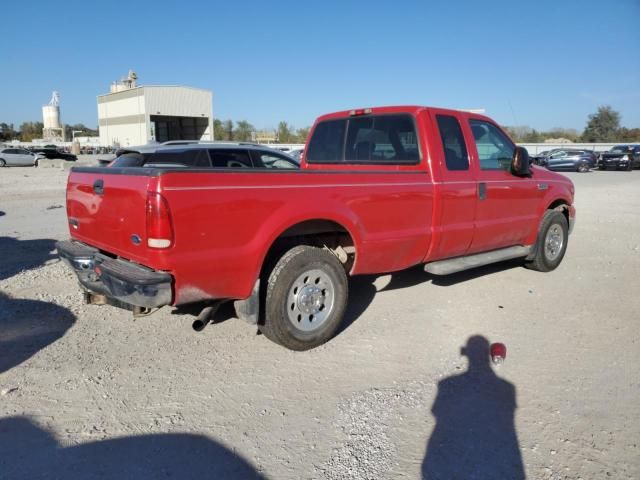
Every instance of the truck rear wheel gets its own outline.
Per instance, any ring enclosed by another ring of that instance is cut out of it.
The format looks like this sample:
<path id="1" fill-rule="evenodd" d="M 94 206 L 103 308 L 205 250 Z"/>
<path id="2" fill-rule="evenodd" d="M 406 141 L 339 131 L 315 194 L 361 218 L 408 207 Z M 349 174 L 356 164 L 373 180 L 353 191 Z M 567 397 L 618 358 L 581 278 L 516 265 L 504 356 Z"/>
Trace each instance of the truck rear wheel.
<path id="1" fill-rule="evenodd" d="M 260 329 L 269 339 L 291 350 L 306 350 L 314 348 L 326 342 L 334 335 L 342 320 L 345 311 L 348 295 L 348 279 L 344 268 L 337 258 L 329 250 L 308 246 L 297 246 L 284 253 L 269 275 L 266 287 L 265 304 L 265 317 Z"/>
<path id="2" fill-rule="evenodd" d="M 555 210 L 547 210 L 543 216 L 535 248 L 535 254 L 533 258 L 526 262 L 525 267 L 542 272 L 548 272 L 554 270 L 561 262 L 566 252 L 568 237 L 568 223 L 564 214 Z"/>

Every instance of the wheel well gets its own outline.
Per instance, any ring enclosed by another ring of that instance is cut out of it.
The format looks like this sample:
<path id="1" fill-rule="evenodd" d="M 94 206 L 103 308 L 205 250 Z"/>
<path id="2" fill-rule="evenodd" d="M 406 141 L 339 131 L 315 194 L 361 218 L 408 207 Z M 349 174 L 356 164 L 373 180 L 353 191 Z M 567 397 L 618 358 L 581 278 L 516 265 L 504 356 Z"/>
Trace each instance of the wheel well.
<path id="1" fill-rule="evenodd" d="M 559 199 L 551 203 L 547 209 L 548 210 L 555 210 L 561 212 L 566 218 L 568 223 L 569 221 L 569 206 L 568 204 L 565 200 Z"/>
<path id="2" fill-rule="evenodd" d="M 328 249 L 338 258 L 348 272 L 354 263 L 356 251 L 354 242 L 348 230 L 338 223 L 327 220 L 316 219 L 302 222 L 292 226 L 280 234 L 270 247 L 265 257 L 261 272 L 269 271 L 286 251 L 298 245 L 309 245 Z"/>

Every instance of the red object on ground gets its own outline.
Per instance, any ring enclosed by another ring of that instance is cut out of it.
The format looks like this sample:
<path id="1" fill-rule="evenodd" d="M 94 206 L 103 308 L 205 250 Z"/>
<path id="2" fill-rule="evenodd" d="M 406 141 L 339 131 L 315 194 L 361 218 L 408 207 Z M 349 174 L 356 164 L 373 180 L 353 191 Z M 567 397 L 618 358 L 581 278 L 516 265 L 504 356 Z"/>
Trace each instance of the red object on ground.
<path id="1" fill-rule="evenodd" d="M 506 356 L 506 346 L 502 343 L 493 343 L 490 347 L 490 353 L 493 364 L 499 364 L 503 363 Z"/>

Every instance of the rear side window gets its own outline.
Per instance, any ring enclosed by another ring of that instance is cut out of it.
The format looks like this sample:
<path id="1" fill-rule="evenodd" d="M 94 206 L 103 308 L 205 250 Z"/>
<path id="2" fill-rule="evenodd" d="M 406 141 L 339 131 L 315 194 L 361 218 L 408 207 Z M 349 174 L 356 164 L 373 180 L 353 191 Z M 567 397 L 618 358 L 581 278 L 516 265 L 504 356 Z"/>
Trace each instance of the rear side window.
<path id="1" fill-rule="evenodd" d="M 446 167 L 449 171 L 463 171 L 469 169 L 469 161 L 466 146 L 461 128 L 458 121 L 455 117 L 446 115 L 436 115 L 439 130 L 444 152 Z"/>
<path id="2" fill-rule="evenodd" d="M 368 164 L 392 164 L 415 163 L 419 162 L 419 152 L 415 127 L 413 119 L 410 115 L 381 115 L 377 116 L 366 116 L 323 122 L 317 125 L 305 154 L 308 163 L 334 163 L 341 162 L 353 164 L 363 163 Z"/>
<path id="3" fill-rule="evenodd" d="M 148 154 L 144 154 L 144 166 L 186 167 L 205 168 L 210 167 L 209 159 L 205 150 L 193 149 L 185 150 L 166 150 Z"/>
<path id="4" fill-rule="evenodd" d="M 209 152 L 213 168 L 250 168 L 253 166 L 247 150 L 237 149 L 211 149 Z"/>
<path id="5" fill-rule="evenodd" d="M 511 161 L 515 147 L 505 134 L 500 131 L 496 126 L 488 122 L 473 119 L 469 121 L 477 147 L 481 170 L 503 170 L 510 171 L 510 167 Z M 558 154 L 554 153 L 552 159 Z"/>
<path id="6" fill-rule="evenodd" d="M 284 169 L 298 169 L 299 165 L 294 160 L 272 152 L 258 151 L 254 150 L 252 154 L 255 165 L 259 168 Z"/>
<path id="7" fill-rule="evenodd" d="M 341 119 L 322 122 L 315 127 L 306 155 L 307 161 L 311 163 L 334 163 L 343 161 L 343 153 L 344 139 L 346 127 L 347 119 Z"/>

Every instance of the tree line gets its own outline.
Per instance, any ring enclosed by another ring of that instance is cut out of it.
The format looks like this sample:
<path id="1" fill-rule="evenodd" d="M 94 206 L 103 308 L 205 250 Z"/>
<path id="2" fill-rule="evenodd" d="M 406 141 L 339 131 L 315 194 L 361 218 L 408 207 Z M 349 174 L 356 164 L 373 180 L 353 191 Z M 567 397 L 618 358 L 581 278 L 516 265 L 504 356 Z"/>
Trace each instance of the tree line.
<path id="1" fill-rule="evenodd" d="M 0 141 L 4 141 L 19 140 L 23 142 L 29 142 L 37 138 L 42 138 L 43 130 L 44 126 L 43 122 L 35 121 L 37 122 L 23 122 L 16 131 L 14 124 L 0 123 Z M 98 136 L 98 129 L 92 129 L 81 123 L 70 125 L 64 125 L 65 134 L 65 138 L 69 140 L 73 137 L 73 131 L 82 131 L 78 136 Z"/>
<path id="2" fill-rule="evenodd" d="M 541 143 L 549 139 L 565 138 L 573 142 L 596 143 L 635 143 L 640 142 L 640 128 L 629 128 L 620 126 L 621 115 L 610 106 L 600 106 L 596 113 L 590 114 L 585 128 L 581 133 L 574 129 L 556 128 L 546 131 L 539 131 L 527 126 L 510 126 L 504 127 L 515 142 L 523 143 Z"/>
<path id="3" fill-rule="evenodd" d="M 256 140 L 256 135 L 264 132 L 258 132 L 256 128 L 250 123 L 244 120 L 238 121 L 214 119 L 213 125 L 214 129 L 214 139 L 220 141 L 243 141 L 250 142 Z M 311 127 L 296 128 L 285 121 L 280 121 L 275 131 L 269 132 L 277 143 L 290 144 L 297 143 L 301 144 L 306 142 Z"/>

